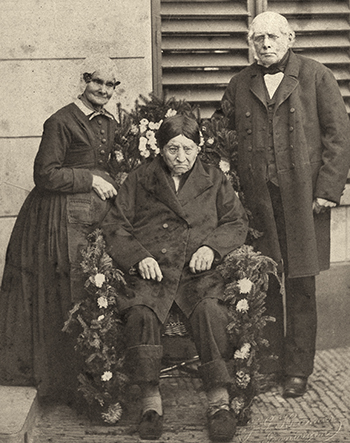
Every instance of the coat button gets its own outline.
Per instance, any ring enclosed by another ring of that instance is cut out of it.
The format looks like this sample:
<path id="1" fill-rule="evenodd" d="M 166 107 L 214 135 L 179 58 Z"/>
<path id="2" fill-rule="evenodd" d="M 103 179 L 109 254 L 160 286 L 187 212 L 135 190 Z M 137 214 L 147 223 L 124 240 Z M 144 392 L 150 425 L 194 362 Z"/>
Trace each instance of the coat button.
<path id="1" fill-rule="evenodd" d="M 100 153 L 102 155 L 106 154 L 105 153 L 105 150 L 101 150 Z"/>
<path id="2" fill-rule="evenodd" d="M 100 141 L 103 143 L 106 143 L 107 140 L 104 138 Z"/>
<path id="3" fill-rule="evenodd" d="M 100 131 L 101 134 L 104 134 L 105 132 L 104 128 L 103 130 L 102 128 Z"/>
<path id="4" fill-rule="evenodd" d="M 163 226 L 164 229 L 166 229 L 170 226 L 166 223 L 164 223 Z"/>
<path id="5" fill-rule="evenodd" d="M 291 133 L 294 129 L 293 125 L 292 127 L 291 125 L 289 129 L 290 131 Z"/>
<path id="6" fill-rule="evenodd" d="M 293 108 L 290 108 L 290 112 L 293 113 L 295 112 L 295 108 L 291 107 Z"/>
<path id="7" fill-rule="evenodd" d="M 100 126 L 102 124 L 102 120 L 100 119 L 98 119 L 97 122 Z"/>
<path id="8" fill-rule="evenodd" d="M 103 164 L 103 160 L 99 160 L 98 162 L 99 164 Z"/>
<path id="9" fill-rule="evenodd" d="M 250 152 L 251 152 L 253 148 L 251 147 L 253 146 L 250 146 L 246 149 Z"/>
<path id="10" fill-rule="evenodd" d="M 166 250 L 168 249 L 164 248 L 160 251 L 164 254 L 168 251 Z"/>
<path id="11" fill-rule="evenodd" d="M 251 129 L 247 129 L 247 134 L 251 134 L 252 132 L 252 130 Z"/>
<path id="12" fill-rule="evenodd" d="M 251 116 L 251 114 L 248 110 L 248 113 L 247 111 L 245 115 L 247 118 Z"/>

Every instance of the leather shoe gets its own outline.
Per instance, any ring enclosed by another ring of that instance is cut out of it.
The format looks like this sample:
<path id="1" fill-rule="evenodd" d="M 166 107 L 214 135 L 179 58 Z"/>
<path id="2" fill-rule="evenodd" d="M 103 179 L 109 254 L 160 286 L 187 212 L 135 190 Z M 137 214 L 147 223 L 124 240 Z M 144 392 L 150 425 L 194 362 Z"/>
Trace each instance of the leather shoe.
<path id="1" fill-rule="evenodd" d="M 208 416 L 208 428 L 209 436 L 210 440 L 220 442 L 230 442 L 235 434 L 237 424 L 235 415 L 234 415 L 233 411 L 229 411 L 225 409 L 221 409 L 214 414 Z"/>
<path id="2" fill-rule="evenodd" d="M 162 434 L 163 428 L 163 416 L 160 416 L 156 411 L 152 410 L 148 410 L 143 414 L 141 422 L 139 426 L 139 435 L 141 439 L 148 440 L 154 440 L 159 439 Z"/>
<path id="3" fill-rule="evenodd" d="M 284 386 L 283 392 L 283 396 L 286 398 L 294 398 L 302 396 L 305 394 L 307 387 L 307 377 L 288 376 L 286 379 Z"/>

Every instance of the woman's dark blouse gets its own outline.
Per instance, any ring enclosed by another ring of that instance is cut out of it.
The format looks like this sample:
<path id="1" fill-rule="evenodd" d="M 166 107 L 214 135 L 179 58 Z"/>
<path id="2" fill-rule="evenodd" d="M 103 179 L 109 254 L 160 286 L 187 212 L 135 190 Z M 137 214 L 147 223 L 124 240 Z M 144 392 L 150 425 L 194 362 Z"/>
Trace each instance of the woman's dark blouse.
<path id="1" fill-rule="evenodd" d="M 76 390 L 78 367 L 73 336 L 62 332 L 62 328 L 74 303 L 84 291 L 84 276 L 81 269 L 81 253 L 87 234 L 95 228 L 110 205 L 109 201 L 102 201 L 92 189 L 93 174 L 97 174 L 114 183 L 108 172 L 110 154 L 117 122 L 103 114 L 91 119 L 73 102 L 58 111 L 45 122 L 43 136 L 34 165 L 34 176 L 35 186 L 26 199 L 17 218 L 9 243 L 0 295 L 0 384 L 15 385 L 32 385 L 37 387 L 40 396 L 69 399 L 70 394 Z"/>

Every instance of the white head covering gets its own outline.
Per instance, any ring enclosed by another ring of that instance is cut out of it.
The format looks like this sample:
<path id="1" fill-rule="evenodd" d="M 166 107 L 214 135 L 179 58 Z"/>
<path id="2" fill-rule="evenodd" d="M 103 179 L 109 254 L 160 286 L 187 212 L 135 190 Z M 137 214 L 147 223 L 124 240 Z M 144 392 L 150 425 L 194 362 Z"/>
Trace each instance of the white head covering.
<path id="1" fill-rule="evenodd" d="M 121 83 L 118 80 L 118 76 L 116 67 L 115 62 L 109 57 L 104 55 L 98 54 L 92 54 L 85 58 L 82 62 L 79 67 L 80 75 L 80 91 L 83 92 L 86 86 L 83 76 L 84 73 L 92 74 L 97 71 L 103 71 L 103 72 L 111 75 L 111 77 L 115 79 L 117 85 Z"/>

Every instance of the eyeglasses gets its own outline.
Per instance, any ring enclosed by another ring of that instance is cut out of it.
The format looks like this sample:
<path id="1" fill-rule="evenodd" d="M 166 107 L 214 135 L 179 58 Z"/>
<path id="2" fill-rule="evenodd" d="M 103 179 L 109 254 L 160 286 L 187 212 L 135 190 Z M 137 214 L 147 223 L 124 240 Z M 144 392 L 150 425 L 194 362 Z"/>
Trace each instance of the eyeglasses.
<path id="1" fill-rule="evenodd" d="M 259 43 L 260 44 L 264 42 L 266 37 L 273 41 L 276 41 L 281 37 L 275 34 L 262 34 L 264 35 L 260 35 L 254 36 L 254 38 L 253 39 L 255 43 Z"/>

